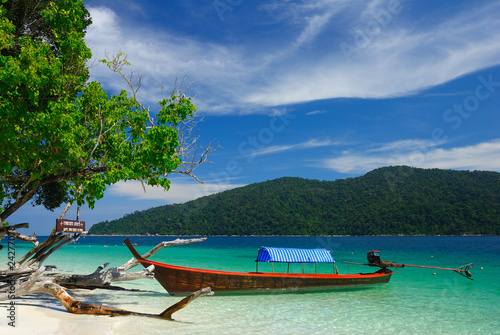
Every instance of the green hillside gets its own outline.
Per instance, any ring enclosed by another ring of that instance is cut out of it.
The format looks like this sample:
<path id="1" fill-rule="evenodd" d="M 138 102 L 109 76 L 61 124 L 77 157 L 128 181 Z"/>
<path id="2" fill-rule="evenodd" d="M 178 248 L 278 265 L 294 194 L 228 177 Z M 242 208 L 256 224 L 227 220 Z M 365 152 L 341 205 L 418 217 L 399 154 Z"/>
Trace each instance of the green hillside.
<path id="1" fill-rule="evenodd" d="M 120 219 L 98 223 L 90 229 L 89 234 L 154 234 L 177 235 L 334 235 L 413 234 L 436 235 L 467 234 L 487 234 L 500 235 L 500 173 L 495 172 L 424 169 L 397 166 L 376 169 L 361 177 L 332 181 L 322 181 L 288 177 L 258 183 L 208 196 L 182 204 L 161 206 L 126 215 Z"/>

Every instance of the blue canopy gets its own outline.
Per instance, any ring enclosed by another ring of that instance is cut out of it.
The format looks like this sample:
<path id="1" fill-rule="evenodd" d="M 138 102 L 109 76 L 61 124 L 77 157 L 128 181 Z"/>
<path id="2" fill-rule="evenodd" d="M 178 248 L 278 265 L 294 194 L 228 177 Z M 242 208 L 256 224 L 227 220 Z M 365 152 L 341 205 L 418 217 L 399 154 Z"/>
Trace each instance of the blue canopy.
<path id="1" fill-rule="evenodd" d="M 275 262 L 298 263 L 321 263 L 319 262 L 333 263 L 335 262 L 328 249 L 306 249 L 284 248 L 262 247 L 259 251 L 256 262 Z"/>

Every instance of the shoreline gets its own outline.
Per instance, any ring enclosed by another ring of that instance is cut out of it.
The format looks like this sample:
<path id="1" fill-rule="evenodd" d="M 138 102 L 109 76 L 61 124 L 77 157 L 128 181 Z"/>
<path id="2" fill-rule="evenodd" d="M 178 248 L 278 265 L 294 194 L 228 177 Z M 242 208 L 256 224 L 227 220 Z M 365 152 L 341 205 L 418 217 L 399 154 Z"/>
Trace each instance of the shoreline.
<path id="1" fill-rule="evenodd" d="M 201 235 L 197 234 L 189 235 L 176 235 L 144 234 L 146 235 L 138 234 L 101 234 L 103 235 L 95 234 L 87 234 L 83 236 L 94 237 L 114 237 L 112 236 L 121 237 L 129 236 L 146 237 L 212 237 L 471 237 L 500 236 L 500 235 L 486 234 L 471 234 L 449 235 L 424 235 L 420 234 L 412 235 L 399 234 L 393 235 L 388 234 L 372 235 Z"/>

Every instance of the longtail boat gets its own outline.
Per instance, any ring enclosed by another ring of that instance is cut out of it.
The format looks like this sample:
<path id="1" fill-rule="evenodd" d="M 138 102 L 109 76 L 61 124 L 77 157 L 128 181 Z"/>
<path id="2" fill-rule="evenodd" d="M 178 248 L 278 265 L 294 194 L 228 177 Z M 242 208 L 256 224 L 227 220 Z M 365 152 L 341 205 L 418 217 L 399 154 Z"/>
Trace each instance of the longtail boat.
<path id="1" fill-rule="evenodd" d="M 154 275 L 157 281 L 172 295 L 185 295 L 205 287 L 209 287 L 217 294 L 226 294 L 257 293 L 295 291 L 321 291 L 345 287 L 357 287 L 376 284 L 388 283 L 394 272 L 386 268 L 370 273 L 346 274 L 338 274 L 334 260 L 329 251 L 325 249 L 302 249 L 262 247 L 259 251 L 256 261 L 257 267 L 255 272 L 233 272 L 201 269 L 184 267 L 166 264 L 144 259 L 136 250 L 128 238 L 124 242 L 138 261 L 145 267 L 154 266 Z M 333 263 L 333 273 L 290 273 L 258 272 L 258 262 L 303 263 L 323 263 Z"/>

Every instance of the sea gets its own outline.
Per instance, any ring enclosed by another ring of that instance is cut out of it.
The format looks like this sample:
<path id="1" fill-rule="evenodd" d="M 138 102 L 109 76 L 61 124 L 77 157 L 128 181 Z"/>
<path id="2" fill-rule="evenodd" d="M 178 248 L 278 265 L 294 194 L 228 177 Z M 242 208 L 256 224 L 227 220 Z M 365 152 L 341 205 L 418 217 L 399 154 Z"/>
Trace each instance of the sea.
<path id="1" fill-rule="evenodd" d="M 500 236 L 347 236 L 315 237 L 277 236 L 209 236 L 205 242 L 162 249 L 150 259 L 156 261 L 190 267 L 244 272 L 255 271 L 257 251 L 261 246 L 304 248 L 328 248 L 336 261 L 339 273 L 356 273 L 374 270 L 370 267 L 342 262 L 365 263 L 368 250 L 379 250 L 383 260 L 407 264 L 454 268 L 473 262 L 472 281 L 452 271 L 410 267 L 397 269 L 388 284 L 360 288 L 336 289 L 329 292 L 252 294 L 229 296 L 211 296 L 199 298 L 173 315 L 174 322 L 138 316 L 115 317 L 112 334 L 126 335 L 149 334 L 421 334 L 500 334 Z M 127 236 L 85 236 L 53 254 L 44 264 L 57 266 L 57 271 L 79 274 L 93 273 L 101 264 L 109 262 L 108 268 L 119 266 L 131 259 L 131 254 L 123 242 Z M 153 278 L 114 283 L 127 291 L 95 290 L 91 292 L 75 291 L 70 293 L 82 301 L 110 306 L 138 312 L 157 314 L 183 298 L 178 296 L 171 296 Z M 139 252 L 143 254 L 162 241 L 194 237 L 158 236 L 129 236 Z M 20 242 L 15 245 L 17 256 L 31 249 L 31 245 Z M 320 264 L 317 272 L 332 272 L 331 266 Z M 259 263 L 259 271 L 272 271 L 266 264 Z M 0 252 L 1 265 L 7 262 L 5 252 Z M 54 299 L 47 297 L 47 305 L 54 306 Z M 314 271 L 314 266 L 306 267 L 305 271 Z M 89 320 L 108 317 L 89 316 Z M 290 271 L 303 271 L 301 266 Z M 275 271 L 285 270 L 275 265 Z M 140 266 L 130 271 L 142 270 Z M 62 308 L 59 313 L 68 313 Z"/>

